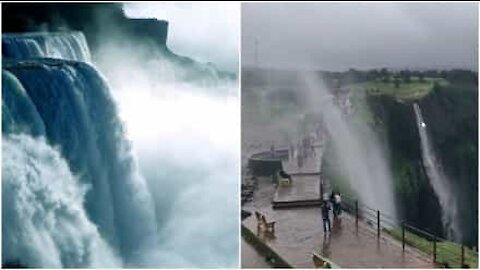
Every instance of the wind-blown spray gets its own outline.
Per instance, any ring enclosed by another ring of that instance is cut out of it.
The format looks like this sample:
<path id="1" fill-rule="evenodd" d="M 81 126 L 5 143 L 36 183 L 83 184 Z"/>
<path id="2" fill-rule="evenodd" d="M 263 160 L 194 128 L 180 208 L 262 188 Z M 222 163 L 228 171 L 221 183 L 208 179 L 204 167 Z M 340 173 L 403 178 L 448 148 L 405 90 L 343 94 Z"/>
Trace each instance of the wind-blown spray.
<path id="1" fill-rule="evenodd" d="M 348 180 L 350 186 L 357 194 L 362 202 L 381 211 L 396 219 L 396 210 L 392 184 L 393 182 L 388 160 L 374 131 L 369 128 L 361 119 L 356 119 L 359 121 L 348 121 L 340 108 L 334 103 L 332 94 L 327 89 L 316 73 L 302 73 L 300 79 L 303 83 L 304 87 L 300 89 L 305 97 L 306 105 L 314 111 L 320 113 L 323 117 L 324 126 L 329 134 L 329 138 L 332 144 L 339 163 L 338 165 Z"/>
<path id="2" fill-rule="evenodd" d="M 191 62 L 195 69 L 189 70 L 171 60 L 137 45 L 131 48 L 117 47 L 106 44 L 97 53 L 101 56 L 94 61 L 107 75 L 111 89 L 90 61 L 83 35 L 76 33 L 56 35 L 53 41 L 48 34 L 10 35 L 2 40 L 5 56 L 3 79 L 2 111 L 6 117 L 2 119 L 3 141 L 9 136 L 21 133 L 33 140 L 44 137 L 44 144 L 56 150 L 67 165 L 72 179 L 65 185 L 89 186 L 87 191 L 78 192 L 75 203 L 84 213 L 81 219 L 71 215 L 62 215 L 53 219 L 64 224 L 72 235 L 61 236 L 63 227 L 56 231 L 47 230 L 50 237 L 59 240 L 43 251 L 36 245 L 27 249 L 29 238 L 16 238 L 16 234 L 29 236 L 28 227 L 22 226 L 37 218 L 49 220 L 50 211 L 39 211 L 34 215 L 23 215 L 18 208 L 6 209 L 12 198 L 4 195 L 3 208 L 20 217 L 16 223 L 3 223 L 4 252 L 8 248 L 8 256 L 3 255 L 3 263 L 20 261 L 21 265 L 39 267 L 91 267 L 116 266 L 139 267 L 236 267 L 238 263 L 238 166 L 239 146 L 238 87 L 235 79 L 221 80 L 213 67 Z M 10 181 L 3 183 L 3 190 L 9 189 L 11 183 L 26 185 L 26 191 L 37 188 L 5 166 L 12 163 L 3 161 L 2 171 L 8 171 Z M 35 164 L 49 165 L 29 151 L 24 158 L 15 162 L 24 166 L 27 172 L 36 170 Z M 24 203 L 34 209 L 42 207 L 43 200 L 31 200 Z M 49 182 L 42 177 L 36 180 L 48 189 Z M 60 199 L 69 190 L 58 189 Z M 106 256 L 103 264 L 97 261 L 97 256 Z M 137 153 L 139 167 L 133 154 L 133 146 Z M 180 81 L 178 77 L 189 78 L 190 82 Z M 119 59 L 130 60 L 119 65 Z M 44 173 L 49 177 L 61 177 Z M 82 236 L 84 231 L 91 237 Z M 11 144 L 23 143 L 17 140 Z"/>
<path id="3" fill-rule="evenodd" d="M 139 162 L 141 174 L 146 178 L 154 200 L 159 228 L 159 238 L 158 245 L 145 253 L 139 261 L 139 266 L 184 267 L 236 267 L 238 263 L 238 208 L 239 138 L 240 130 L 238 86 L 237 80 L 223 80 L 215 76 L 203 76 L 192 82 L 182 80 L 184 70 L 180 69 L 160 54 L 149 54 L 148 62 L 141 56 L 145 54 L 141 45 L 131 49 L 106 43 L 100 49 L 103 53 L 99 55 L 98 64 L 112 85 L 112 93 L 119 107 L 119 116 L 124 121 L 128 137 L 132 142 Z M 128 65 L 118 65 L 116 60 L 129 54 Z"/>

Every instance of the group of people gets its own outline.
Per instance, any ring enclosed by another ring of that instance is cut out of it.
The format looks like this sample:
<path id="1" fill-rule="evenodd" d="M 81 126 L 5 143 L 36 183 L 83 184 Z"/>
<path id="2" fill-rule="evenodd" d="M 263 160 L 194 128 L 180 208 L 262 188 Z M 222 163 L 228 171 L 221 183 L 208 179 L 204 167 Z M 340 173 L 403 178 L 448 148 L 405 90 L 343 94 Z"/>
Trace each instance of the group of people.
<path id="1" fill-rule="evenodd" d="M 332 191 L 329 200 L 323 200 L 321 208 L 321 212 L 323 221 L 323 225 L 324 233 L 331 232 L 330 211 L 331 209 L 333 213 L 333 219 L 337 219 L 340 215 L 342 210 L 341 205 L 341 196 L 339 192 Z"/>

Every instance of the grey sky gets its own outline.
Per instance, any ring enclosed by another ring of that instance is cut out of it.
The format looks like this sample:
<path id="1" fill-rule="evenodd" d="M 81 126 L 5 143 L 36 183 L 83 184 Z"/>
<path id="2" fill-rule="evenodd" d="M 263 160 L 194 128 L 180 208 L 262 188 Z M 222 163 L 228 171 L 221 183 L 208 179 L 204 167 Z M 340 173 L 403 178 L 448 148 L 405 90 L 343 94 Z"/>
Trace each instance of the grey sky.
<path id="1" fill-rule="evenodd" d="M 358 3 L 242 3 L 242 66 L 255 64 L 255 39 L 258 39 L 258 61 L 260 66 L 283 68 L 299 68 L 303 69 L 316 68 L 328 70 L 344 70 L 352 67 L 361 69 L 382 67 L 399 68 L 468 68 L 477 70 L 478 49 L 478 7 L 476 3 Z"/>

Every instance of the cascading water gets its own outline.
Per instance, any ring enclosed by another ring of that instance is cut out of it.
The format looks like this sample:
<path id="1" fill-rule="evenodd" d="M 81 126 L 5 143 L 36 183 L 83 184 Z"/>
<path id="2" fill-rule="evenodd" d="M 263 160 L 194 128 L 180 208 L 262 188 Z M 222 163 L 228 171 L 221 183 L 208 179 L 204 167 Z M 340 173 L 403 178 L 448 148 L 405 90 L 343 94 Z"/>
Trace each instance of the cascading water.
<path id="1" fill-rule="evenodd" d="M 56 42 L 50 43 L 43 33 L 41 41 L 29 37 L 38 35 L 9 35 L 1 41 L 5 52 L 11 53 L 3 63 L 2 80 L 3 91 L 2 100 L 2 111 L 4 115 L 2 121 L 3 141 L 8 143 L 4 151 L 2 172 L 6 173 L 2 185 L 3 192 L 14 189 L 20 180 L 27 194 L 37 190 L 36 185 L 46 185 L 51 182 L 67 185 L 88 185 L 89 189 L 84 196 L 80 192 L 61 188 L 53 191 L 59 199 L 72 195 L 76 195 L 74 210 L 59 206 L 61 210 L 77 212 L 64 229 L 72 233 L 64 238 L 52 237 L 51 246 L 59 260 L 42 257 L 55 255 L 44 253 L 33 254 L 38 248 L 26 249 L 28 238 L 24 242 L 15 240 L 18 235 L 44 234 L 42 226 L 37 233 L 28 232 L 31 228 L 20 224 L 39 223 L 49 219 L 50 212 L 41 210 L 31 215 L 22 213 L 23 209 L 38 209 L 37 203 L 49 203 L 49 199 L 42 200 L 16 199 L 20 207 L 10 208 L 12 196 L 3 196 L 3 210 L 18 218 L 17 222 L 9 222 L 3 217 L 3 250 L 9 250 L 2 258 L 3 263 L 17 261 L 27 266 L 66 266 L 85 267 L 95 265 L 89 257 L 94 250 L 86 250 L 91 246 L 109 244 L 121 257 L 123 263 L 128 264 L 156 241 L 157 226 L 153 202 L 144 180 L 139 174 L 117 114 L 117 110 L 106 84 L 94 67 L 83 62 L 60 59 L 38 58 L 37 49 L 33 50 L 33 59 L 28 59 L 28 51 L 18 48 L 26 44 L 32 48 L 43 48 L 47 44 L 46 56 L 60 57 L 66 52 L 66 58 L 78 58 L 85 61 L 86 55 L 83 47 L 71 47 L 71 42 L 77 40 L 79 33 L 65 34 L 55 36 Z M 21 147 L 26 141 L 32 149 L 37 145 L 42 148 L 42 137 L 50 147 L 56 148 L 68 165 L 63 167 L 64 161 L 58 161 L 62 170 L 58 176 L 52 172 L 51 155 L 57 157 L 53 149 L 44 149 L 46 157 L 27 149 L 21 153 L 24 157 L 9 161 L 10 155 L 4 153 Z M 8 167 L 18 161 L 24 171 L 16 173 Z M 53 225 L 44 224 L 45 230 L 51 235 L 57 234 Z M 82 202 L 85 208 L 86 216 L 77 209 Z M 79 239 L 73 239 L 76 235 L 75 230 L 85 232 L 86 236 L 78 234 Z M 17 60 L 11 52 L 23 51 Z M 13 139 L 19 133 L 28 139 Z M 67 175 L 67 179 L 50 179 Z M 96 225 L 88 225 L 88 218 Z M 29 42 L 22 42 L 21 38 L 27 38 Z M 94 233 L 97 226 L 99 234 Z M 47 210 L 53 207 L 44 206 Z M 62 219 L 68 219 L 66 214 Z"/>
<path id="2" fill-rule="evenodd" d="M 140 45 L 132 48 L 102 44 L 104 49 L 97 52 L 95 61 L 107 75 L 114 88 L 110 90 L 93 65 L 82 33 L 9 34 L 2 37 L 3 56 L 2 85 L 3 175 L 2 192 L 23 188 L 14 194 L 38 194 L 48 197 L 43 191 L 55 193 L 53 198 L 24 199 L 3 195 L 3 213 L 16 218 L 14 222 L 2 219 L 3 252 L 2 263 L 18 263 L 23 266 L 46 267 L 217 267 L 221 266 L 234 267 L 238 265 L 238 186 L 239 127 L 237 86 L 235 79 L 225 83 L 217 76 L 207 79 L 199 75 L 199 85 L 178 81 L 176 71 L 186 72 L 169 60 L 152 54 L 150 50 L 142 50 Z M 131 149 L 134 145 L 138 158 L 138 170 Z M 48 239 L 48 246 L 42 249 L 43 239 Z M 21 152 L 21 158 L 14 156 L 9 152 Z M 23 209 L 34 209 L 35 212 L 22 213 Z M 13 168 L 21 167 L 22 171 L 17 174 Z M 119 106 L 118 111 L 112 95 Z M 138 56 L 148 55 L 149 59 Z M 32 244 L 29 238 L 35 238 Z"/>
<path id="3" fill-rule="evenodd" d="M 115 256 L 114 252 L 100 235 L 94 223 L 89 220 L 83 206 L 84 195 L 87 190 L 86 186 L 80 183 L 72 174 L 67 163 L 57 150 L 48 145 L 43 138 L 33 138 L 28 135 L 9 135 L 2 140 L 2 198 L 3 202 L 2 215 L 2 224 L 4 232 L 2 236 L 3 262 L 18 263 L 22 265 L 40 266 L 52 268 L 67 267 L 114 267 L 120 265 L 119 259 Z"/>
<path id="4" fill-rule="evenodd" d="M 2 34 L 2 55 L 3 59 L 17 59 L 44 58 L 46 57 L 85 62 L 91 62 L 91 58 L 85 37 L 81 32 L 59 32 L 55 33 L 43 32 L 37 32 L 33 33 L 9 34 Z"/>
<path id="5" fill-rule="evenodd" d="M 240 130 L 238 84 L 237 79 L 221 78 L 216 74 L 196 75 L 194 80 L 189 76 L 184 76 L 182 68 L 160 54 L 152 53 L 152 48 L 139 46 L 133 47 L 120 46 L 115 42 L 101 44 L 96 54 L 96 63 L 109 80 L 112 87 L 112 93 L 118 105 L 120 118 L 124 121 L 127 135 L 132 142 L 138 160 L 140 171 L 147 181 L 155 202 L 159 228 L 159 244 L 157 248 L 145 253 L 140 266 L 216 268 L 220 266 L 231 268 L 238 267 L 238 237 L 239 233 L 238 190 Z M 127 64 L 118 65 L 118 59 Z"/>
<path id="6" fill-rule="evenodd" d="M 413 106 L 416 118 L 421 144 L 423 164 L 431 185 L 439 201 L 441 207 L 443 227 L 448 238 L 454 240 L 460 240 L 461 237 L 459 227 L 457 213 L 457 203 L 451 186 L 446 176 L 443 171 L 441 164 L 438 161 L 432 148 L 427 131 L 427 126 L 423 119 L 419 105 L 415 102 Z"/>
<path id="7" fill-rule="evenodd" d="M 315 112 L 319 112 L 323 117 L 324 126 L 328 133 L 338 160 L 339 166 L 345 174 L 351 188 L 356 192 L 359 197 L 360 201 L 396 219 L 396 210 L 392 184 L 393 182 L 390 170 L 389 171 L 388 160 L 382 151 L 375 133 L 366 124 L 361 121 L 348 121 L 341 109 L 334 103 L 332 94 L 329 93 L 316 74 L 304 73 L 300 80 L 304 82 L 305 86 L 302 90 L 308 106 Z"/>

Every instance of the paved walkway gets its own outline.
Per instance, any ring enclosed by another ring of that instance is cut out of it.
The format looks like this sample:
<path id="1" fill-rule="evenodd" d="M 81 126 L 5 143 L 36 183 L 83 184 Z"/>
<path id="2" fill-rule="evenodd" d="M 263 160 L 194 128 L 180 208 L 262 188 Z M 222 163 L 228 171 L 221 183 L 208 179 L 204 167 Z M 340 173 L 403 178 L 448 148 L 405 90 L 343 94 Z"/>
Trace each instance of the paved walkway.
<path id="1" fill-rule="evenodd" d="M 272 200 L 288 200 L 315 197 L 319 197 L 319 177 L 323 147 L 316 147 L 316 155 L 305 160 L 302 167 L 298 167 L 296 160 L 284 161 L 283 166 L 286 172 L 292 175 L 293 183 L 291 187 L 285 188 L 278 188 L 272 183 L 270 178 L 259 178 L 258 188 L 254 193 L 253 200 L 245 204 L 243 209 L 253 212 L 258 211 L 266 216 L 267 221 L 276 220 L 274 236 L 257 231 L 257 223 L 255 214 L 244 220 L 243 224 L 259 237 L 284 259 L 293 266 L 297 268 L 311 268 L 315 267 L 312 256 L 314 252 L 326 257 L 343 268 L 433 268 L 432 259 L 425 256 L 417 250 L 406 246 L 405 252 L 402 251 L 401 243 L 383 232 L 379 240 L 373 227 L 360 220 L 357 230 L 354 218 L 344 212 L 339 220 L 333 223 L 332 232 L 324 235 L 320 209 L 316 207 L 276 210 L 272 208 Z M 242 253 L 242 267 L 253 264 L 256 260 L 254 255 L 249 255 L 248 250 L 244 257 Z M 328 192 L 328 183 L 324 183 L 325 192 Z M 305 173 L 314 175 L 300 175 Z M 242 251 L 243 245 L 248 243 L 242 242 Z"/>
<path id="2" fill-rule="evenodd" d="M 320 210 L 319 208 L 302 208 L 283 210 L 272 210 L 271 201 L 274 191 L 274 186 L 266 179 L 260 179 L 259 188 L 255 193 L 253 201 L 245 205 L 244 209 L 248 211 L 258 211 L 266 215 L 268 221 L 276 220 L 275 237 L 257 231 L 257 226 L 254 214 L 242 223 L 255 233 L 284 259 L 295 267 L 302 268 L 314 268 L 312 255 L 314 251 L 325 256 L 342 267 L 351 268 L 375 268 L 379 267 L 394 268 L 432 268 L 431 259 L 423 256 L 414 249 L 407 247 L 405 253 L 402 252 L 401 243 L 384 234 L 378 242 L 375 230 L 365 223 L 360 222 L 358 232 L 355 228 L 355 220 L 344 212 L 340 222 L 334 224 L 331 235 L 325 236 L 323 232 Z"/>
<path id="3" fill-rule="evenodd" d="M 306 176 L 292 176 L 292 180 L 293 184 L 284 186 L 279 185 L 276 189 L 274 197 L 274 202 L 288 202 L 310 200 L 320 200 L 320 179 L 318 175 Z"/>
<path id="4" fill-rule="evenodd" d="M 252 246 L 242 238 L 241 243 L 241 259 L 242 257 L 241 266 L 243 268 L 271 268 L 269 264 L 266 262 L 265 258 L 260 255 L 254 248 L 253 246 Z"/>
<path id="5" fill-rule="evenodd" d="M 286 173 L 290 174 L 292 179 L 292 184 L 284 186 L 280 185 L 276 188 L 273 200 L 275 202 L 283 203 L 305 201 L 317 201 L 321 200 L 320 187 L 320 171 L 323 152 L 323 148 L 320 143 L 315 148 L 315 154 L 305 159 L 301 167 L 299 167 L 296 159 L 294 158 L 282 161 L 282 166 Z"/>

